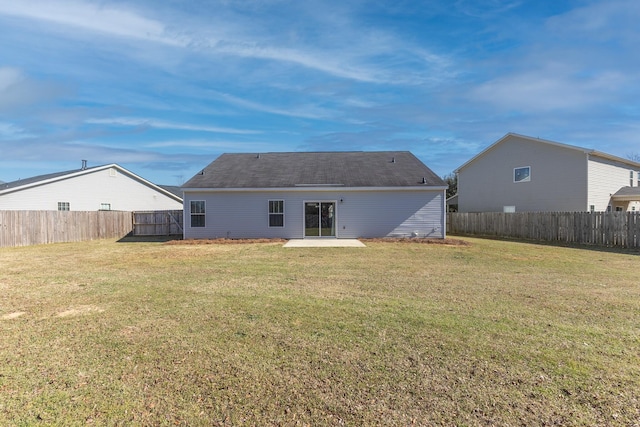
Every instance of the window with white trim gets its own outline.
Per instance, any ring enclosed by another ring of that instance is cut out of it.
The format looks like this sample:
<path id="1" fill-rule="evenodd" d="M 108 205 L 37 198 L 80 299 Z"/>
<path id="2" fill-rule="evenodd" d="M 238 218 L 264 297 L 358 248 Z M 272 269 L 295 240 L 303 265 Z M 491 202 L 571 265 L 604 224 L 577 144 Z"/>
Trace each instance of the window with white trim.
<path id="1" fill-rule="evenodd" d="M 101 211 L 106 211 L 111 210 L 111 204 L 109 203 L 101 203 L 100 208 Z"/>
<path id="2" fill-rule="evenodd" d="M 531 179 L 531 171 L 529 166 L 525 167 L 522 167 L 514 168 L 514 183 L 521 182 L 529 182 Z"/>
<path id="3" fill-rule="evenodd" d="M 630 171 L 630 186 L 633 187 L 634 183 L 634 171 Z"/>
<path id="4" fill-rule="evenodd" d="M 284 227 L 284 200 L 270 200 L 268 203 L 268 215 L 269 227 Z"/>
<path id="5" fill-rule="evenodd" d="M 191 227 L 205 227 L 205 201 L 190 201 L 190 209 Z"/>
<path id="6" fill-rule="evenodd" d="M 70 203 L 68 202 L 59 202 L 57 203 L 58 209 L 58 211 L 70 211 Z"/>

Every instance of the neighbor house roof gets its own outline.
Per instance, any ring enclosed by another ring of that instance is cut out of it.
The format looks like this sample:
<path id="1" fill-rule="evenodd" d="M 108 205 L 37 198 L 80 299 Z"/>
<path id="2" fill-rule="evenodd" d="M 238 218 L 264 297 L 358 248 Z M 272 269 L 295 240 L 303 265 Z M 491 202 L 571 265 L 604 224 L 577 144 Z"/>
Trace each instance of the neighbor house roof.
<path id="1" fill-rule="evenodd" d="M 182 198 L 182 189 L 180 186 L 160 185 L 158 186 L 161 187 L 161 188 L 181 198 Z"/>
<path id="2" fill-rule="evenodd" d="M 640 168 L 640 163 L 595 150 L 572 145 L 565 144 L 553 141 L 512 133 L 507 133 L 507 134 L 472 158 L 454 171 L 457 173 L 462 169 L 500 144 L 512 137 L 515 137 L 527 140 L 551 145 L 567 149 L 579 151 L 589 155 L 627 164 L 636 168 Z"/>
<path id="3" fill-rule="evenodd" d="M 292 152 L 249 154 L 223 154 L 183 185 L 183 188 L 197 189 L 202 188 L 275 188 L 336 186 L 341 187 L 390 187 L 431 186 L 446 187 L 446 183 L 410 152 L 406 151 L 383 152 Z"/>
<path id="4" fill-rule="evenodd" d="M 623 187 L 614 194 L 612 195 L 612 199 L 619 201 L 640 201 L 640 187 L 632 187 L 626 186 L 628 187 Z"/>
<path id="5" fill-rule="evenodd" d="M 96 172 L 101 170 L 113 168 L 126 175 L 136 180 L 177 201 L 182 202 L 182 197 L 170 191 L 152 183 L 120 166 L 116 164 L 108 164 L 94 167 L 89 167 L 67 171 L 41 175 L 4 183 L 0 184 L 0 195 L 34 187 L 83 175 Z"/>

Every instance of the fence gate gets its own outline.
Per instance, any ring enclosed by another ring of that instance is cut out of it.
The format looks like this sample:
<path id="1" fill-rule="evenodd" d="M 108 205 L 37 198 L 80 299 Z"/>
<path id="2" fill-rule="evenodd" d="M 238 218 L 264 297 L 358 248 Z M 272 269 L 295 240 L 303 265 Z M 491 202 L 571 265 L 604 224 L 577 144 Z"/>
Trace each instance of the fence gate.
<path id="1" fill-rule="evenodd" d="M 170 211 L 142 211 L 133 213 L 133 236 L 158 236 L 179 235 L 183 234 L 183 210 L 172 210 Z"/>

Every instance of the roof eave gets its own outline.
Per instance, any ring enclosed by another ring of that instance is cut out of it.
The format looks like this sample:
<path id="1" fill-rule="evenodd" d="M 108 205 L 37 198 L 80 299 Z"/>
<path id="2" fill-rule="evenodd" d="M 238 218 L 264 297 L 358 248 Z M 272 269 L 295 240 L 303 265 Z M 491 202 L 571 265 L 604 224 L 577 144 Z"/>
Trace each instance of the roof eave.
<path id="1" fill-rule="evenodd" d="M 182 203 L 183 199 L 176 195 L 141 177 L 114 163 L 79 170 L 52 178 L 6 189 L 0 191 L 0 195 L 7 194 L 28 189 L 79 176 L 111 168 L 114 168 L 127 175 L 131 176 L 157 191 L 173 199 L 178 202 Z"/>
<path id="2" fill-rule="evenodd" d="M 446 190 L 449 186 L 432 186 L 426 185 L 404 186 L 382 187 L 372 187 L 328 186 L 322 187 L 318 186 L 308 187 L 259 187 L 237 188 L 225 188 L 199 187 L 183 188 L 183 193 L 192 192 L 304 192 L 316 192 L 339 191 L 351 192 L 356 191 L 414 191 L 419 190 L 442 191 Z"/>
<path id="3" fill-rule="evenodd" d="M 553 141 L 519 134 L 510 132 L 486 148 L 456 169 L 455 168 L 454 173 L 458 174 L 460 170 L 464 168 L 468 165 L 484 155 L 498 145 L 510 137 L 515 137 L 531 141 L 540 142 L 559 147 L 569 149 L 576 150 L 582 152 L 586 154 L 591 154 L 595 152 L 595 150 L 585 148 L 561 143 Z"/>

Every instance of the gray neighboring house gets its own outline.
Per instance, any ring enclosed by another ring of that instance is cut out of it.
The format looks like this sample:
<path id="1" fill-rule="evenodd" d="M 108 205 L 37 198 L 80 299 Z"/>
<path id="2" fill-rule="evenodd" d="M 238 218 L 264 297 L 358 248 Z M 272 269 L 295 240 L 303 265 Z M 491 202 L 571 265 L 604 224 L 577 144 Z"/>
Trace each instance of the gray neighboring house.
<path id="1" fill-rule="evenodd" d="M 481 152 L 456 170 L 458 177 L 458 212 L 539 212 L 640 211 L 640 163 L 594 150 L 512 133 L 508 134 Z"/>
<path id="2" fill-rule="evenodd" d="M 0 210 L 39 210 L 84 211 L 110 210 L 131 211 L 182 210 L 182 198 L 175 194 L 140 177 L 116 164 L 110 164 L 88 168 L 84 161 L 80 169 L 42 175 L 0 184 Z"/>
<path id="3" fill-rule="evenodd" d="M 244 154 L 223 154 L 183 185 L 184 199 L 184 239 L 219 238 L 318 238 L 418 237 L 446 238 L 445 197 L 447 184 L 411 153 L 406 151 L 392 152 L 303 152 Z"/>

